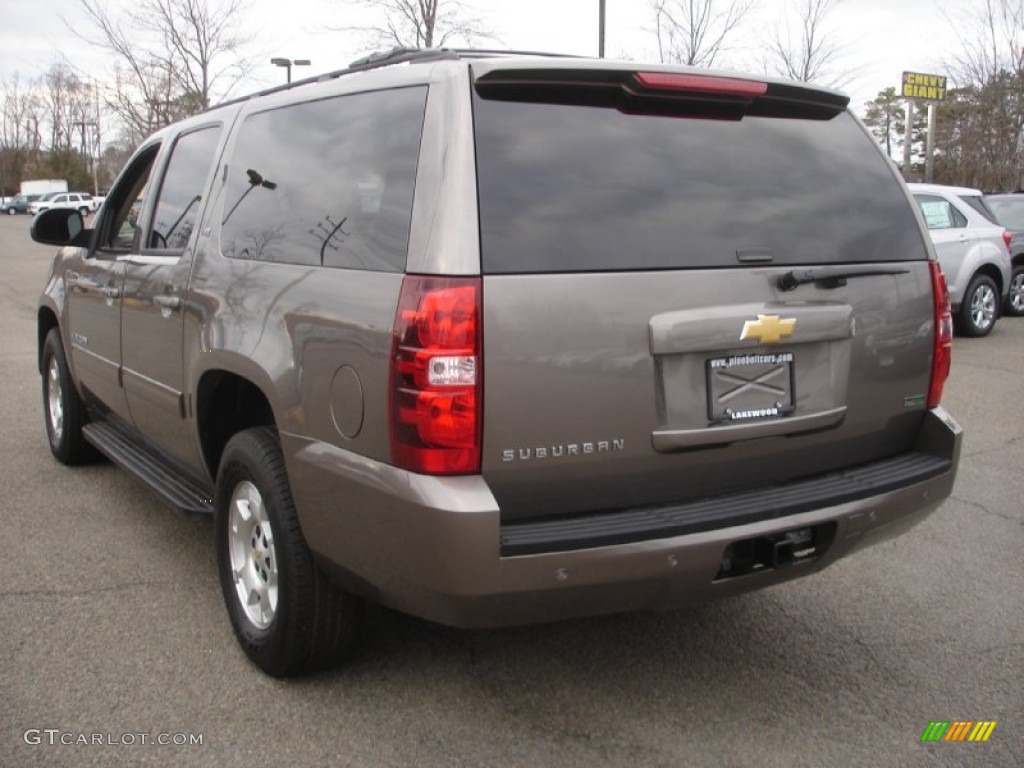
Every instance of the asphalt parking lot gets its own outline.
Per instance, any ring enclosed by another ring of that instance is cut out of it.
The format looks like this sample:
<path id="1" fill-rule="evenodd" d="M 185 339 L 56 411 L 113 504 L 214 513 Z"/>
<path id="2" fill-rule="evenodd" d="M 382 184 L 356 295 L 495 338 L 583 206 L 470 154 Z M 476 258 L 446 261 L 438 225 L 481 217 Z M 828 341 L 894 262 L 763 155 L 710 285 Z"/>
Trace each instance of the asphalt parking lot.
<path id="1" fill-rule="evenodd" d="M 963 456 L 953 498 L 911 533 L 841 562 L 819 575 L 735 599 L 667 614 L 638 614 L 503 631 L 461 632 L 372 608 L 361 654 L 352 664 L 327 674 L 285 682 L 267 678 L 248 663 L 234 641 L 217 584 L 211 525 L 167 510 L 142 485 L 109 463 L 69 470 L 53 461 L 46 446 L 35 358 L 35 305 L 54 249 L 30 243 L 27 216 L 0 216 L 0 476 L 3 555 L 0 564 L 0 766 L 218 765 L 443 766 L 1024 766 L 1024 416 L 1024 319 L 1003 318 L 988 339 L 957 339 L 944 403 L 965 428 Z M 920 743 L 924 729 L 934 720 L 997 721 L 986 743 Z"/>

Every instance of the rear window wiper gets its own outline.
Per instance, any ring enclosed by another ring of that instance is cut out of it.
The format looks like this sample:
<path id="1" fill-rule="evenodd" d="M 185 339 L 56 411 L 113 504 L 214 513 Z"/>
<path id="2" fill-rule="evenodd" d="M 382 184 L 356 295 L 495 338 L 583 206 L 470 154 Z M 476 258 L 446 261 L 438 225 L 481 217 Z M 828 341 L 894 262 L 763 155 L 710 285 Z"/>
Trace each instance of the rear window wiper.
<path id="1" fill-rule="evenodd" d="M 785 291 L 793 290 L 801 285 L 814 283 L 824 288 L 833 289 L 846 285 L 848 279 L 853 278 L 886 275 L 908 274 L 909 270 L 905 268 L 891 268 L 841 269 L 822 269 L 792 270 L 780 276 L 777 282 L 779 289 Z"/>

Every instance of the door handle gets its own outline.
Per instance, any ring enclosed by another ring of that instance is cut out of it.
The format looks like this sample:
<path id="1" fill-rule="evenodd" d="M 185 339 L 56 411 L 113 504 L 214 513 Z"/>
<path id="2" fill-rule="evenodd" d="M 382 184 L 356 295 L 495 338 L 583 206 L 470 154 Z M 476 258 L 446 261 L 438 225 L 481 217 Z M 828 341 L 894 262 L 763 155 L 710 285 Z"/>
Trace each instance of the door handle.
<path id="1" fill-rule="evenodd" d="M 153 297 L 154 304 L 166 309 L 178 309 L 181 305 L 181 300 L 179 296 L 157 295 Z"/>

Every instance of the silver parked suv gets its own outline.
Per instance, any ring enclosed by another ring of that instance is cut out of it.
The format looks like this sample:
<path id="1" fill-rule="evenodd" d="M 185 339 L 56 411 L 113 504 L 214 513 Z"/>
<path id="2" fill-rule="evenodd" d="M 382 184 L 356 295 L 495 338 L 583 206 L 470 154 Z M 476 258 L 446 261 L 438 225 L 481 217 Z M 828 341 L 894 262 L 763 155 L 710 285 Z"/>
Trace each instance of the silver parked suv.
<path id="1" fill-rule="evenodd" d="M 32 224 L 37 241 L 63 245 L 38 304 L 38 342 L 47 430 L 53 455 L 67 465 L 89 460 L 97 449 L 141 478 L 174 507 L 213 514 L 220 578 L 230 619 L 244 652 L 267 673 L 286 676 L 329 664 L 349 653 L 362 599 L 461 627 L 494 627 L 637 609 L 663 609 L 747 591 L 816 572 L 856 550 L 900 534 L 935 510 L 952 491 L 962 431 L 939 403 L 950 364 L 952 325 L 945 283 L 909 193 L 838 93 L 795 83 L 602 60 L 427 50 L 398 52 L 214 108 L 151 136 L 129 161 L 90 230 L 75 211 L 45 211 Z"/>
<path id="2" fill-rule="evenodd" d="M 997 222 L 984 202 L 979 189 L 930 184 L 913 183 L 909 186 L 920 209 L 933 242 L 941 268 L 948 281 L 952 309 L 960 332 L 968 336 L 986 336 L 994 327 L 1009 293 L 1013 268 L 1009 249 L 1011 240 L 1010 233 Z"/>

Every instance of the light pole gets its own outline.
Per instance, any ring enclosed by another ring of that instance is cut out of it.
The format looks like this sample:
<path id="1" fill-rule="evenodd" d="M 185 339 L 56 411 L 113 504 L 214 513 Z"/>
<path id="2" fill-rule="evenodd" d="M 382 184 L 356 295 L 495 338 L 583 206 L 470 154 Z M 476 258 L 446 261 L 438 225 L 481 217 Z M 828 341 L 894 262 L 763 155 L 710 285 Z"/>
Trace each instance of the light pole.
<path id="1" fill-rule="evenodd" d="M 606 3 L 605 0 L 599 0 L 599 58 L 604 58 L 605 50 L 605 7 Z"/>
<path id="2" fill-rule="evenodd" d="M 307 59 L 297 59 L 293 60 L 279 57 L 271 58 L 271 63 L 277 66 L 286 68 L 287 76 L 286 83 L 291 84 L 291 70 L 292 66 L 307 66 L 311 64 L 311 61 Z"/>

